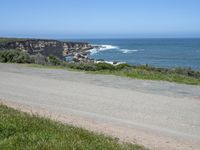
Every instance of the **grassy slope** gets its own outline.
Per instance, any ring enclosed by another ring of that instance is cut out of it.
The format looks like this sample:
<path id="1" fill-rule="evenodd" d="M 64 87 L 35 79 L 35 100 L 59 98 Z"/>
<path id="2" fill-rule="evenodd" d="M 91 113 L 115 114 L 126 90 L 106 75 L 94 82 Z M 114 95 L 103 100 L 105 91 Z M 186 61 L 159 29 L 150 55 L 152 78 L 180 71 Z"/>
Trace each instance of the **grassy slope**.
<path id="1" fill-rule="evenodd" d="M 175 74 L 165 74 L 157 72 L 152 71 L 148 71 L 141 69 L 134 69 L 131 71 L 108 71 L 110 70 L 104 71 L 98 71 L 93 73 L 104 74 L 111 74 L 119 76 L 134 78 L 140 79 L 151 80 L 156 80 L 172 82 L 180 83 L 184 84 L 195 85 L 200 85 L 200 79 L 192 78 L 193 77 L 188 77 L 181 75 Z M 91 71 L 90 73 L 92 73 Z"/>
<path id="2" fill-rule="evenodd" d="M 183 75 L 182 75 L 175 73 L 165 73 L 151 70 L 147 70 L 140 68 L 129 69 L 127 70 L 109 70 L 91 71 L 85 71 L 86 73 L 99 74 L 108 74 L 120 76 L 125 77 L 135 78 L 139 79 L 152 80 L 158 80 L 172 82 L 180 83 L 184 84 L 195 85 L 200 85 L 200 78 L 196 78 Z M 85 70 L 77 69 L 71 69 L 70 67 L 64 66 L 54 66 L 42 65 L 34 64 L 30 64 L 27 66 L 34 67 L 44 68 L 55 69 L 64 69 L 80 71 L 84 71 Z"/>
<path id="3" fill-rule="evenodd" d="M 25 113 L 21 112 L 0 104 L 0 149 L 14 149 L 12 150 L 21 149 L 44 149 L 52 150 L 57 149 L 67 149 L 71 150 L 72 149 L 86 150 L 92 149 L 90 150 L 103 149 L 108 150 L 117 149 L 115 150 L 121 149 L 144 150 L 144 148 L 140 146 L 136 145 L 128 144 L 120 144 L 117 139 L 114 139 L 93 133 L 83 129 L 67 125 L 66 125 L 43 118 L 40 118 L 36 116 L 32 116 Z"/>

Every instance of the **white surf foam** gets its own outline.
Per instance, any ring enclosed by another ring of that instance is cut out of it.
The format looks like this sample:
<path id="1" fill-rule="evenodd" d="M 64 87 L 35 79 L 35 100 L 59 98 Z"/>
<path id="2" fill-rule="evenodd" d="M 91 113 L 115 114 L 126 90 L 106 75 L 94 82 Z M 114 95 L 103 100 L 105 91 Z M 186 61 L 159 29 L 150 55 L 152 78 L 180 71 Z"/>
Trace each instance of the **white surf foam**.
<path id="1" fill-rule="evenodd" d="M 95 61 L 95 63 L 105 63 L 115 65 L 124 64 L 126 62 L 120 62 L 114 63 L 114 61 Z"/>
<path id="2" fill-rule="evenodd" d="M 114 49 L 119 49 L 119 47 L 111 45 L 93 45 L 91 46 L 96 46 L 98 47 L 90 50 L 89 50 L 91 55 L 92 55 L 101 51 L 104 51 Z"/>
<path id="3" fill-rule="evenodd" d="M 101 48 L 99 49 L 104 50 L 116 49 L 120 48 L 118 46 L 108 45 L 101 45 Z"/>
<path id="4" fill-rule="evenodd" d="M 120 49 L 121 52 L 125 54 L 129 53 L 138 52 L 140 50 L 134 49 L 136 50 L 124 49 Z"/>
<path id="5" fill-rule="evenodd" d="M 139 49 L 132 49 L 134 50 L 128 49 L 120 49 L 120 47 L 112 45 L 92 45 L 92 46 L 96 47 L 90 50 L 89 51 L 91 55 L 95 54 L 101 51 L 112 50 L 113 49 L 117 49 L 117 50 L 122 52 L 124 54 L 136 52 L 141 51 L 143 51 L 143 49 L 137 50 Z"/>

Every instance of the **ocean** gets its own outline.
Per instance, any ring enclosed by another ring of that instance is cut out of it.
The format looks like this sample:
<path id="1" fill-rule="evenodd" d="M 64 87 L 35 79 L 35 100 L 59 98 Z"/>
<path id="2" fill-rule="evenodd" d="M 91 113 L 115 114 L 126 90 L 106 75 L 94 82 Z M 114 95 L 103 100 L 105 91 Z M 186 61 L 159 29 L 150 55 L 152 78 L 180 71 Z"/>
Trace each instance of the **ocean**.
<path id="1" fill-rule="evenodd" d="M 101 45 L 103 48 L 91 50 L 90 58 L 97 59 L 95 60 L 102 59 L 108 61 L 116 61 L 125 62 L 129 64 L 139 65 L 148 64 L 152 66 L 159 67 L 163 67 L 172 68 L 176 67 L 191 68 L 196 70 L 200 70 L 200 39 L 86 39 L 82 40 L 75 40 L 80 41 L 88 42 L 93 45 Z"/>

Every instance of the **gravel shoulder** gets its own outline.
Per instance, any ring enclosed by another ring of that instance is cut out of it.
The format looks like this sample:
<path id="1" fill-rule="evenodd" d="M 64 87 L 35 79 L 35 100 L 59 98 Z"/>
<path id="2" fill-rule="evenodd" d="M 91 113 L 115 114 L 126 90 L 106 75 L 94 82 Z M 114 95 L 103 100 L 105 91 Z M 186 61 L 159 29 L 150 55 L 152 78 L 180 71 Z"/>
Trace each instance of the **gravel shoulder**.
<path id="1" fill-rule="evenodd" d="M 115 136 L 124 141 L 141 144 L 151 149 L 160 149 L 164 150 L 170 149 L 185 150 L 200 149 L 200 86 L 195 86 L 178 84 L 159 81 L 150 81 L 140 80 L 118 77 L 110 75 L 96 75 L 57 69 L 51 69 L 31 68 L 23 65 L 11 64 L 0 64 L 0 101 L 12 107 L 18 108 L 23 111 L 35 113 L 49 117 L 67 123 L 83 127 L 90 130 Z"/>

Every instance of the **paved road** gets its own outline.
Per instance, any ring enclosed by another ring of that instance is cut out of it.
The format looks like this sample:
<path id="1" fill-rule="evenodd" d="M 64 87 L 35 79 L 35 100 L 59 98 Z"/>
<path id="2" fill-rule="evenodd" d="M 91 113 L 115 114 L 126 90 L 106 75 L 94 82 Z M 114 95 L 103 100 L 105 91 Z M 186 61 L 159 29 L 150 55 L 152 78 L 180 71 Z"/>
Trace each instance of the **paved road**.
<path id="1" fill-rule="evenodd" d="M 31 107 L 33 110 L 38 108 L 47 110 L 52 113 L 74 117 L 74 121 L 78 117 L 87 119 L 87 124 L 77 120 L 78 125 L 94 130 L 98 130 L 105 133 L 117 136 L 123 140 L 127 141 L 136 142 L 144 145 L 152 149 L 196 149 L 200 149 L 200 87 L 170 83 L 166 82 L 137 80 L 106 75 L 94 75 L 77 72 L 68 71 L 64 70 L 52 69 L 30 68 L 23 65 L 9 64 L 0 64 L 0 97 L 1 101 L 12 103 L 16 103 Z"/>

